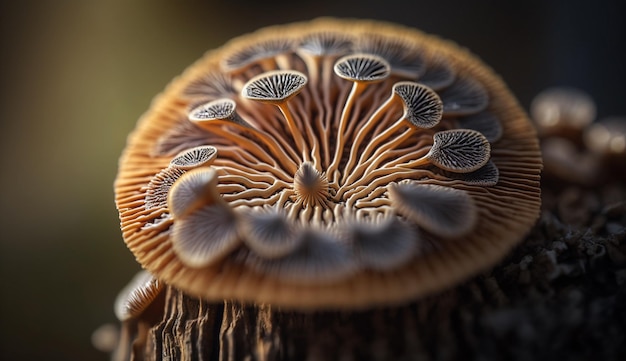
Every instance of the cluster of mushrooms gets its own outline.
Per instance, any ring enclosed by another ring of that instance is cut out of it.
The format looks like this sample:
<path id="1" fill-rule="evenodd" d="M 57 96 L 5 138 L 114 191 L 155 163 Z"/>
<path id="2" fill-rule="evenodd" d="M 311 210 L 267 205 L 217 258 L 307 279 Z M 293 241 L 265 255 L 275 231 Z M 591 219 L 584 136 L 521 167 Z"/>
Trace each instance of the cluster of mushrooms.
<path id="1" fill-rule="evenodd" d="M 533 100 L 530 111 L 537 128 L 541 143 L 547 178 L 558 184 L 573 184 L 596 187 L 616 177 L 626 180 L 626 171 L 623 166 L 626 159 L 626 118 L 617 116 L 596 119 L 596 105 L 592 97 L 579 89 L 568 87 L 552 87 L 541 92 Z"/>
<path id="2" fill-rule="evenodd" d="M 539 181 L 541 158 L 534 128 L 502 81 L 470 53 L 450 43 L 412 29 L 371 21 L 321 19 L 310 22 L 268 28 L 235 40 L 207 54 L 170 85 L 139 122 L 122 157 L 115 188 L 125 242 L 145 269 L 155 276 L 140 283 L 152 289 L 165 282 L 190 294 L 210 300 L 233 299 L 303 309 L 335 307 L 352 308 L 404 302 L 446 287 L 494 264 L 524 236 L 538 216 L 540 202 Z M 123 318 L 134 306 L 121 300 L 119 313 Z"/>

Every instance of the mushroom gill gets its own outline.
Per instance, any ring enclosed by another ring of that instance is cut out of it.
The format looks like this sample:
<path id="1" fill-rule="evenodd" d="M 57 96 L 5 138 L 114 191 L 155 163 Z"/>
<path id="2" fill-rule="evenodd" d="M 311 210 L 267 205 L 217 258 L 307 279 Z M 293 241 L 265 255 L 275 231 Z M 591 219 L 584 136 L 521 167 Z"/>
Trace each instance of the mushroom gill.
<path id="1" fill-rule="evenodd" d="M 313 21 L 268 28 L 236 39 L 211 52 L 171 83 L 138 123 L 121 158 L 115 187 L 124 240 L 141 264 L 162 281 L 209 300 L 236 299 L 247 302 L 265 302 L 292 308 L 354 308 L 408 302 L 422 295 L 448 287 L 498 262 L 528 231 L 538 216 L 540 204 L 539 177 L 542 164 L 535 132 L 526 115 L 500 78 L 470 53 L 450 43 L 409 28 L 372 21 L 320 19 Z"/>

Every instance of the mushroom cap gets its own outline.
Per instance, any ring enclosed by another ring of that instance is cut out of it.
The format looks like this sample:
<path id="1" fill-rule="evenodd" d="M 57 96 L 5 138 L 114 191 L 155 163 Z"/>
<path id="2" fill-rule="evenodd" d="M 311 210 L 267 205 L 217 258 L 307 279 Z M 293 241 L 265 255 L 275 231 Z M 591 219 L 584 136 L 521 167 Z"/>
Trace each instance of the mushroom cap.
<path id="1" fill-rule="evenodd" d="M 333 308 L 350 309 L 403 304 L 452 286 L 496 264 L 525 236 L 539 215 L 541 157 L 534 127 L 502 80 L 478 58 L 455 44 L 410 28 L 375 21 L 322 19 L 273 27 L 237 38 L 204 56 L 170 84 L 138 122 L 121 157 L 114 188 L 124 241 L 142 266 L 163 281 L 189 294 L 213 301 L 231 299 L 253 303 L 268 303 L 288 309 L 312 310 Z M 397 102 L 386 102 L 396 82 L 421 82 L 441 99 L 443 116 L 432 128 L 394 128 L 403 111 Z M 227 97 L 237 103 L 237 112 L 251 127 L 197 128 L 187 119 L 192 106 Z M 446 162 L 432 158 L 433 143 L 440 147 L 442 134 L 464 134 L 487 149 L 470 168 L 439 167 Z M 216 147 L 217 155 L 210 165 L 188 170 L 173 168 L 171 162 L 180 152 L 199 146 Z M 307 48 L 307 59 L 300 58 L 304 39 L 314 39 L 320 33 L 345 34 L 354 47 L 337 46 L 348 54 L 340 59 L 332 42 Z M 359 47 L 369 40 L 382 44 L 405 44 L 392 49 L 418 49 L 419 58 Z M 468 130 L 462 124 L 474 122 L 485 111 L 498 121 L 481 123 L 482 131 Z M 282 43 L 258 58 L 241 51 L 258 47 Z M 392 71 L 404 64 L 421 61 L 419 71 Z M 281 212 L 276 225 L 263 217 L 268 208 Z M 482 133 L 495 130 L 502 135 L 493 143 Z M 279 107 L 266 106 L 250 99 L 278 103 Z M 315 202 L 303 201 L 307 195 L 315 194 Z M 336 144 L 345 144 L 346 149 L 335 151 Z M 374 235 L 389 234 L 384 242 Z M 267 226 L 262 233 L 254 222 Z M 366 67 L 356 66 L 359 61 L 371 64 Z"/>
<path id="2" fill-rule="evenodd" d="M 489 160 L 491 148 L 490 143 L 480 132 L 468 129 L 460 130 L 449 130 L 437 132 L 433 135 L 434 143 L 429 153 L 432 163 L 442 169 L 454 172 L 463 173 L 468 173 L 477 170 L 486 164 Z"/>
<path id="3" fill-rule="evenodd" d="M 421 128 L 431 128 L 438 124 L 441 119 L 443 110 L 443 103 L 437 94 L 428 87 L 412 82 L 399 82 L 393 85 L 393 92 L 401 98 L 405 109 L 403 117 L 410 122 L 413 126 Z"/>
<path id="4" fill-rule="evenodd" d="M 338 76 L 347 80 L 358 82 L 376 82 L 381 81 L 389 76 L 391 69 L 389 63 L 383 58 L 375 55 L 367 54 L 351 54 L 341 58 L 335 63 L 334 70 Z"/>
<path id="5" fill-rule="evenodd" d="M 190 112 L 189 115 L 190 120 L 194 121 L 217 120 L 228 119 L 235 114 L 236 105 L 234 101 L 227 98 L 210 101 L 193 108 Z"/>
<path id="6" fill-rule="evenodd" d="M 263 73 L 249 80 L 244 86 L 242 90 L 242 96 L 248 99 L 271 103 L 276 103 L 284 101 L 298 93 L 307 83 L 307 77 L 302 73 L 295 71 L 270 71 L 272 72 Z"/>
<path id="7" fill-rule="evenodd" d="M 591 97 L 580 89 L 568 87 L 552 87 L 545 90 L 536 95 L 532 101 L 530 108 L 532 117 L 541 133 L 546 134 L 551 134 L 570 131 L 574 131 L 579 132 L 588 125 L 595 119 L 596 111 L 596 107 L 595 103 Z"/>
<path id="8" fill-rule="evenodd" d="M 143 312 L 156 298 L 163 289 L 163 284 L 156 279 L 153 275 L 143 269 L 135 275 L 128 285 L 123 288 L 118 295 L 115 301 L 114 310 L 116 317 L 121 321 L 125 321 L 130 319 L 139 317 Z"/>
<path id="9" fill-rule="evenodd" d="M 170 161 L 170 167 L 186 170 L 209 165 L 214 161 L 217 155 L 217 148 L 210 146 L 200 146 L 188 149 L 181 152 Z"/>

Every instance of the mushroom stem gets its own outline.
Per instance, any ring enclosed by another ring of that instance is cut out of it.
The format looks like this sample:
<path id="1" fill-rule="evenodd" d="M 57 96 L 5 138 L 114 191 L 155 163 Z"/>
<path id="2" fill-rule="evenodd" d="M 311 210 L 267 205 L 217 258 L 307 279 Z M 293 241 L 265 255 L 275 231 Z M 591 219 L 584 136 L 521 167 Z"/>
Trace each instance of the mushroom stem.
<path id="1" fill-rule="evenodd" d="M 291 159 L 285 156 L 285 150 L 273 139 L 267 134 L 246 124 L 246 122 L 242 120 L 243 123 L 233 121 L 221 120 L 212 120 L 210 121 L 200 122 L 196 121 L 194 123 L 213 133 L 232 140 L 237 144 L 250 151 L 261 159 L 275 166 L 279 163 L 287 168 L 290 172 L 294 172 L 298 169 L 296 163 Z M 252 135 L 262 141 L 263 144 L 268 147 L 275 157 L 270 156 L 257 144 L 250 139 L 239 135 L 235 133 L 226 131 L 220 127 L 223 125 L 232 126 Z"/>
<path id="2" fill-rule="evenodd" d="M 348 158 L 348 162 L 344 168 L 342 183 L 344 181 L 354 165 L 360 145 L 364 139 L 369 133 L 371 129 L 378 121 L 382 117 L 387 114 L 387 112 L 397 101 L 397 97 L 392 94 L 367 120 L 358 131 L 352 143 L 350 154 Z M 363 159 L 362 155 L 357 163 L 362 163 Z"/>
<path id="3" fill-rule="evenodd" d="M 305 133 L 308 139 L 308 143 L 311 147 L 310 152 L 310 158 L 313 159 L 313 164 L 319 168 L 321 168 L 320 146 L 319 141 L 320 136 L 314 131 L 310 121 L 303 121 L 301 126 L 305 127 Z M 297 109 L 300 110 L 300 119 L 306 119 L 309 114 L 302 114 L 302 109 L 310 109 L 320 104 L 319 92 L 315 89 L 308 88 L 309 91 L 302 91 L 299 98 L 296 99 L 302 102 L 304 106 L 298 106 Z M 321 122 L 322 113 L 318 111 L 317 120 L 318 126 Z M 311 100 L 311 94 L 314 94 L 315 98 L 313 102 Z"/>
<path id="4" fill-rule="evenodd" d="M 397 149 L 397 146 L 402 144 L 405 140 L 403 136 L 406 134 L 409 136 L 414 134 L 411 130 L 407 130 L 402 136 L 395 139 L 376 150 L 376 151 L 369 160 L 359 164 L 360 165 L 350 172 L 350 177 L 342 184 L 347 186 L 349 185 L 364 174 L 368 174 L 378 168 L 384 168 L 379 165 L 386 159 L 392 159 L 394 160 L 383 167 L 394 166 L 396 161 L 402 162 L 405 159 L 411 159 L 422 154 L 426 154 L 432 143 L 430 139 L 427 141 L 419 141 L 409 147 L 401 149 Z"/>
<path id="5" fill-rule="evenodd" d="M 382 184 L 378 181 L 380 177 L 385 177 L 390 175 L 395 177 L 394 172 L 397 173 L 398 177 L 404 174 L 411 174 L 417 170 L 408 168 L 407 164 L 410 164 L 415 168 L 421 165 L 426 165 L 430 164 L 430 160 L 428 152 L 423 156 L 411 162 L 398 165 L 400 163 L 412 159 L 416 156 L 419 156 L 419 152 L 407 154 L 390 162 L 379 168 L 369 172 L 368 171 L 375 167 L 371 164 L 364 164 L 358 167 L 354 174 L 359 174 L 368 173 L 368 177 L 362 177 L 353 182 L 350 180 L 342 185 L 336 193 L 335 199 L 340 199 L 348 197 L 367 181 L 367 185 L 374 184 Z M 387 153 L 383 153 L 382 158 L 377 160 L 377 164 L 385 158 L 392 156 Z M 364 173 L 361 169 L 367 166 L 367 168 Z M 422 149 L 425 147 L 421 147 L 418 149 Z M 409 173 L 404 172 L 409 170 Z"/>
<path id="6" fill-rule="evenodd" d="M 322 142 L 324 149 L 324 166 L 327 170 L 331 162 L 330 145 L 330 136 L 332 133 L 332 126 L 334 119 L 334 114 L 338 113 L 333 106 L 337 98 L 341 97 L 340 92 L 331 92 L 339 87 L 337 86 L 331 86 L 331 83 L 340 81 L 340 78 L 334 77 L 332 72 L 323 74 L 323 80 L 324 98 L 323 104 L 325 117 L 324 120 Z M 334 105 L 338 106 L 339 104 Z"/>
<path id="7" fill-rule="evenodd" d="M 301 151 L 302 155 L 302 159 L 305 161 L 310 161 L 310 157 L 309 153 L 308 148 L 305 141 L 297 127 L 296 123 L 290 110 L 287 102 L 276 103 L 276 105 L 279 109 L 283 115 L 288 125 L 290 131 L 295 143 L 297 149 Z"/>
<path id="8" fill-rule="evenodd" d="M 229 132 L 222 128 L 223 125 L 232 126 L 240 129 L 247 128 L 235 122 L 218 120 L 211 120 L 213 121 L 203 123 L 199 122 L 194 122 L 198 125 L 210 131 L 210 132 L 228 139 L 237 144 L 247 151 L 248 151 L 258 158 L 275 166 L 277 165 L 276 161 L 271 157 L 257 144 L 250 139 L 234 132 Z"/>
<path id="9" fill-rule="evenodd" d="M 414 179 L 422 175 L 423 170 L 417 169 L 387 168 L 383 168 L 376 172 L 377 174 L 369 184 L 365 185 L 361 184 L 357 187 L 354 187 L 345 193 L 344 197 L 347 198 L 346 204 L 353 205 L 358 200 L 367 196 L 375 190 L 399 179 L 405 179 L 409 178 Z"/>
<path id="10" fill-rule="evenodd" d="M 310 85 L 313 87 L 317 87 L 320 72 L 320 68 L 322 64 L 324 57 L 319 55 L 308 54 L 303 52 L 298 54 L 305 63 L 307 70 L 307 75 L 309 79 Z"/>
<path id="11" fill-rule="evenodd" d="M 262 134 L 260 135 L 266 139 L 261 138 L 261 140 L 265 142 L 269 145 L 270 143 L 274 146 L 278 148 L 280 152 L 277 154 L 277 158 L 281 160 L 284 158 L 289 158 L 284 160 L 293 164 L 295 168 L 302 161 L 298 155 L 293 149 L 291 144 L 287 142 L 280 130 L 276 129 L 283 125 L 276 122 L 272 122 L 272 117 L 268 117 L 268 121 L 258 124 L 256 128 L 262 128 L 253 133 L 254 135 Z M 248 118 L 254 118 L 254 115 L 246 113 Z M 295 172 L 290 167 L 289 169 L 291 172 Z M 246 99 L 243 100 L 245 101 L 253 102 Z M 276 119 L 280 120 L 278 114 Z"/>
<path id="12" fill-rule="evenodd" d="M 338 179 L 337 169 L 338 169 L 345 142 L 345 137 L 344 132 L 348 122 L 348 118 L 350 117 L 353 106 L 356 99 L 365 89 L 367 87 L 367 83 L 356 81 L 354 80 L 352 88 L 345 103 L 345 105 L 341 114 L 340 120 L 338 125 L 337 134 L 336 146 L 333 160 L 329 166 L 327 173 L 333 183 L 336 183 Z"/>

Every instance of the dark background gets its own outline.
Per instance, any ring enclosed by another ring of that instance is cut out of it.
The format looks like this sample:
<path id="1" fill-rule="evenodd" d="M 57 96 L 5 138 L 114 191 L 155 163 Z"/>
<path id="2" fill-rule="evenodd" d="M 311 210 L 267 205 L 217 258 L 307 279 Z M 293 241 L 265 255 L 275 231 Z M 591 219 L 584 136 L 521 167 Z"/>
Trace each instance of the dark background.
<path id="1" fill-rule="evenodd" d="M 108 356 L 93 349 L 90 342 L 91 332 L 103 323 L 116 322 L 111 308 L 117 292 L 139 268 L 122 241 L 114 203 L 112 184 L 126 137 L 152 98 L 172 79 L 207 50 L 218 46 L 233 37 L 267 25 L 324 16 L 382 19 L 408 25 L 451 39 L 472 50 L 501 74 L 526 109 L 537 92 L 554 85 L 576 86 L 591 94 L 598 104 L 598 116 L 626 115 L 626 6 L 623 1 L 433 1 L 347 1 L 331 0 L 270 2 L 266 1 L 102 1 L 62 0 L 1 2 L 0 9 L 0 172 L 0 360 L 107 360 Z"/>

